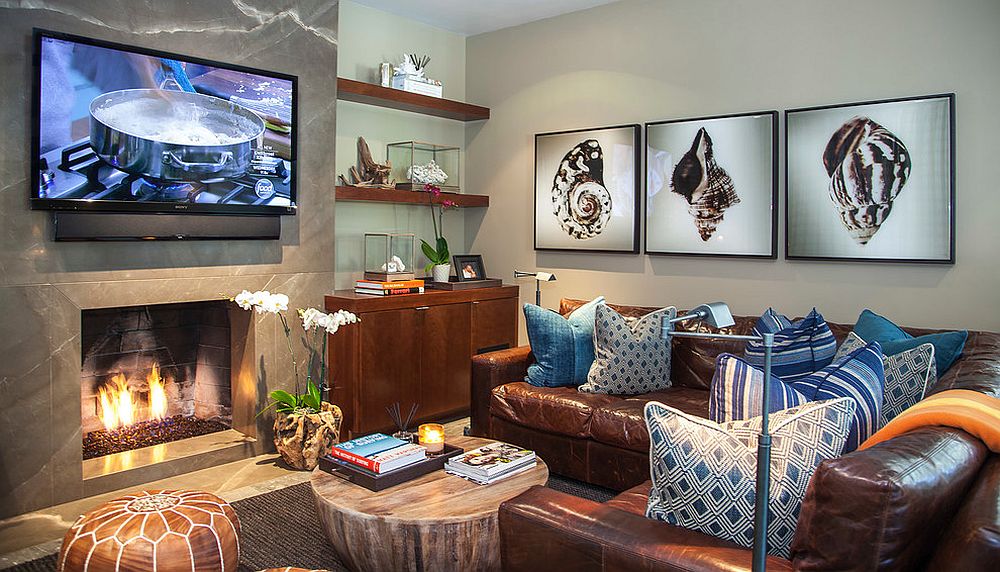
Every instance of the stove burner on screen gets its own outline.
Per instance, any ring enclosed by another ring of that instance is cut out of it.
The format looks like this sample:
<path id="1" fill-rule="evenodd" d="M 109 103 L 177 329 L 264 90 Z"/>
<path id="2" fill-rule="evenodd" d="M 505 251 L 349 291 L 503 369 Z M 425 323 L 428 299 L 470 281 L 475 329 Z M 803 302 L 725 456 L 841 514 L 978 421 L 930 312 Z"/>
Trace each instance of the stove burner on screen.
<path id="1" fill-rule="evenodd" d="M 133 188 L 134 195 L 140 200 L 181 201 L 193 200 L 193 196 L 197 191 L 196 184 L 190 183 L 171 183 L 151 181 L 144 178 L 139 178 L 139 184 Z"/>
<path id="2" fill-rule="evenodd" d="M 88 137 L 63 147 L 51 150 L 39 158 L 39 198 L 70 199 L 92 201 L 109 201 L 163 203 L 188 203 L 228 205 L 258 205 L 287 206 L 291 204 L 290 191 L 290 166 L 285 160 L 262 161 L 254 165 L 248 174 L 232 179 L 197 182 L 164 182 L 145 179 L 118 169 L 99 158 L 92 149 Z"/>

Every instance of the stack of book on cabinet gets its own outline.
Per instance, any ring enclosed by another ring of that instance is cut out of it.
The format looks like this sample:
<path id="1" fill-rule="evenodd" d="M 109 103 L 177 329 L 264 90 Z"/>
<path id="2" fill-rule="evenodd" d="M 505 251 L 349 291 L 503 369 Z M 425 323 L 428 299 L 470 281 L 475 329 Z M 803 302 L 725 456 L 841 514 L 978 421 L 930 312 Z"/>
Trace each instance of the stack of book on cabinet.
<path id="1" fill-rule="evenodd" d="M 494 443 L 473 450 L 449 459 L 445 465 L 445 472 L 462 477 L 480 484 L 489 484 L 502 479 L 528 470 L 536 465 L 536 455 L 534 451 L 524 449 L 505 443 Z"/>
<path id="2" fill-rule="evenodd" d="M 394 281 L 387 281 L 361 280 L 356 281 L 355 293 L 383 296 L 420 293 L 424 293 L 424 281 L 419 279 L 414 280 Z"/>
<path id="3" fill-rule="evenodd" d="M 405 441 L 380 433 L 376 433 L 334 445 L 329 455 L 336 461 L 364 469 L 377 475 L 398 469 L 421 461 L 426 458 L 426 447 Z"/>

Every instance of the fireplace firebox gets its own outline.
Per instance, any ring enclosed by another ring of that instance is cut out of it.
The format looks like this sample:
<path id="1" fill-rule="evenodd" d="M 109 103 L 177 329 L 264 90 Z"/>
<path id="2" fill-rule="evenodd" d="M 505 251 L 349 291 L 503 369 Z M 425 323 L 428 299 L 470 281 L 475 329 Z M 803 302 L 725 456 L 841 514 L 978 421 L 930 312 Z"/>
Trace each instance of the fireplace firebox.
<path id="1" fill-rule="evenodd" d="M 233 426 L 233 401 L 231 351 L 230 305 L 224 300 L 84 310 L 82 316 L 81 415 L 83 460 L 119 455 L 135 450 L 162 447 L 166 444 L 231 430 Z"/>

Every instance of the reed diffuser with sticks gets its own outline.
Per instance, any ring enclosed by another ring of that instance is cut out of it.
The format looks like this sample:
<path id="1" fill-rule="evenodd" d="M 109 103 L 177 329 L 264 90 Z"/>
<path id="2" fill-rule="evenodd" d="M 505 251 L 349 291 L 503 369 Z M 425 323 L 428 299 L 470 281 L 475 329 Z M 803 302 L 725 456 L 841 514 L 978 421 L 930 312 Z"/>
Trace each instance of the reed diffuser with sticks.
<path id="1" fill-rule="evenodd" d="M 416 403 L 412 404 L 408 414 L 405 418 L 402 416 L 399 402 L 395 402 L 386 407 L 386 411 L 398 429 L 392 436 L 398 439 L 409 442 L 414 442 L 417 434 L 407 431 L 420 405 Z"/>

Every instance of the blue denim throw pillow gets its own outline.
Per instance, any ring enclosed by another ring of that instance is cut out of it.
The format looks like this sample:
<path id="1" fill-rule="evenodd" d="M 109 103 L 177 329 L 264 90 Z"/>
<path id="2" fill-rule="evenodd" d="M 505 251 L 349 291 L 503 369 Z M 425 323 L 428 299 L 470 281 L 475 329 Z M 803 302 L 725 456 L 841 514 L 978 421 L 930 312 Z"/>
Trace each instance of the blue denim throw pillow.
<path id="1" fill-rule="evenodd" d="M 524 304 L 527 334 L 535 362 L 529 366 L 526 381 L 532 385 L 544 387 L 578 386 L 586 382 L 589 371 L 594 359 L 594 345 L 593 338 L 597 306 L 605 304 L 604 296 L 600 296 L 576 309 L 565 318 L 556 312 L 531 304 Z"/>
<path id="2" fill-rule="evenodd" d="M 968 336 L 968 331 L 942 332 L 915 337 L 904 331 L 888 319 L 865 308 L 858 319 L 853 332 L 867 342 L 878 341 L 881 345 L 883 353 L 887 356 L 892 356 L 917 347 L 925 343 L 933 344 L 938 377 L 942 376 L 961 355 Z"/>

